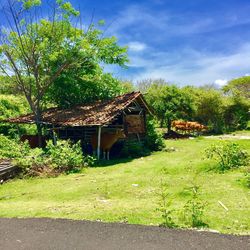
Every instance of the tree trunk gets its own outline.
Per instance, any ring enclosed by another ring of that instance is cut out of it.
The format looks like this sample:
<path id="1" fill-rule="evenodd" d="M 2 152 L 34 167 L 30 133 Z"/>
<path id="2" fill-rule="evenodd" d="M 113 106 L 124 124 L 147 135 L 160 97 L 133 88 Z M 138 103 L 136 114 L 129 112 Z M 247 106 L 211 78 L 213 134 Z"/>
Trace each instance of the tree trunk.
<path id="1" fill-rule="evenodd" d="M 40 107 L 37 107 L 37 109 L 35 113 L 35 118 L 37 130 L 38 140 L 38 144 L 40 148 L 43 146 L 42 143 L 42 118 L 41 111 Z"/>
<path id="2" fill-rule="evenodd" d="M 167 133 L 170 133 L 171 131 L 171 119 L 167 119 Z"/>
<path id="3" fill-rule="evenodd" d="M 37 130 L 38 140 L 38 144 L 40 148 L 43 146 L 42 139 L 42 126 L 40 122 L 37 122 L 36 124 Z"/>

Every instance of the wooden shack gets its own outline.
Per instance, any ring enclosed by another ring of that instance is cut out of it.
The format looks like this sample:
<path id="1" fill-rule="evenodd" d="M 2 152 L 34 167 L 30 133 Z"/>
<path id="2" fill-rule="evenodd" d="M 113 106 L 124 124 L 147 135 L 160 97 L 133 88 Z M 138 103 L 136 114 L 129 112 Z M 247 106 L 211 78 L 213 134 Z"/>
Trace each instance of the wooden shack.
<path id="1" fill-rule="evenodd" d="M 70 139 L 74 141 L 78 141 L 80 140 L 87 145 L 91 143 L 91 138 L 94 134 L 98 135 L 98 143 L 97 156 L 100 157 L 101 134 L 104 133 L 115 131 L 119 129 L 123 129 L 126 136 L 125 140 L 143 140 L 146 133 L 146 114 L 152 113 L 151 112 L 143 96 L 140 92 L 133 92 L 118 96 L 112 99 L 104 101 L 99 101 L 86 105 L 79 105 L 68 109 L 52 108 L 45 110 L 42 114 L 42 119 L 41 123 L 52 133 L 61 139 Z M 15 118 L 7 119 L 8 122 L 12 123 L 35 124 L 35 119 L 33 113 Z"/>

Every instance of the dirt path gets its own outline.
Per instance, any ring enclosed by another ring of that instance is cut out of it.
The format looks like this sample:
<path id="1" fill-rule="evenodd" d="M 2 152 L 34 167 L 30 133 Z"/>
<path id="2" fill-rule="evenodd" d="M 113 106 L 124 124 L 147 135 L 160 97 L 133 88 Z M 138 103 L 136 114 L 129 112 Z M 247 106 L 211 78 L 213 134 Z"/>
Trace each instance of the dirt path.
<path id="1" fill-rule="evenodd" d="M 204 137 L 210 139 L 216 138 L 219 139 L 217 138 L 222 139 L 229 139 L 244 140 L 250 140 L 250 136 L 248 135 L 239 135 L 228 134 L 224 135 L 210 136 L 208 136 Z"/>
<path id="2" fill-rule="evenodd" d="M 250 249 L 250 236 L 235 236 L 204 232 L 199 232 L 188 230 L 173 230 L 156 227 L 152 227 L 111 223 L 104 223 L 84 221 L 77 221 L 58 219 L 0 219 L 0 250 L 24 249 L 26 250 L 33 249 L 38 250 L 42 249 L 61 250 L 65 249 L 98 250 L 120 250 L 127 249 L 131 250 L 135 249 L 142 250 L 195 249 L 233 250 Z"/>

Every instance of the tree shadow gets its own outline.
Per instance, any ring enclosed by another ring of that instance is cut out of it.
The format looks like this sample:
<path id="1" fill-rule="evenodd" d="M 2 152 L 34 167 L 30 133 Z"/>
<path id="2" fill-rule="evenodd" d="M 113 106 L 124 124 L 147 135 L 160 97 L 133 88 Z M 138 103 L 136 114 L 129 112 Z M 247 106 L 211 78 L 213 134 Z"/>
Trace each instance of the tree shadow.
<path id="1" fill-rule="evenodd" d="M 135 158 L 131 157 L 126 157 L 128 158 L 116 158 L 108 160 L 99 160 L 94 167 L 96 168 L 103 167 L 107 167 L 119 164 L 131 162 L 132 161 L 139 158 L 140 157 Z"/>

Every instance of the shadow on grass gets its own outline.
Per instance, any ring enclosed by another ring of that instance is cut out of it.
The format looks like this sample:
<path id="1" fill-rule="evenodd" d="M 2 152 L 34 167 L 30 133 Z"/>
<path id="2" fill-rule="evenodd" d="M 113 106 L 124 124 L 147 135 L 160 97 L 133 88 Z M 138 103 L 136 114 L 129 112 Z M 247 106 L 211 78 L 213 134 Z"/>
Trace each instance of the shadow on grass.
<path id="1" fill-rule="evenodd" d="M 126 163 L 131 162 L 134 160 L 138 159 L 142 157 L 146 157 L 152 154 L 150 153 L 146 153 L 148 154 L 143 154 L 139 156 L 123 157 L 118 158 L 118 157 L 108 160 L 102 160 L 102 159 L 97 162 L 95 166 L 92 167 L 107 167 L 112 166 L 118 164 Z"/>
<path id="2" fill-rule="evenodd" d="M 128 158 L 118 158 L 107 160 L 99 160 L 94 167 L 98 168 L 99 167 L 107 167 L 112 166 L 117 164 L 126 163 L 130 162 L 138 158 L 134 158 L 130 157 Z"/>

